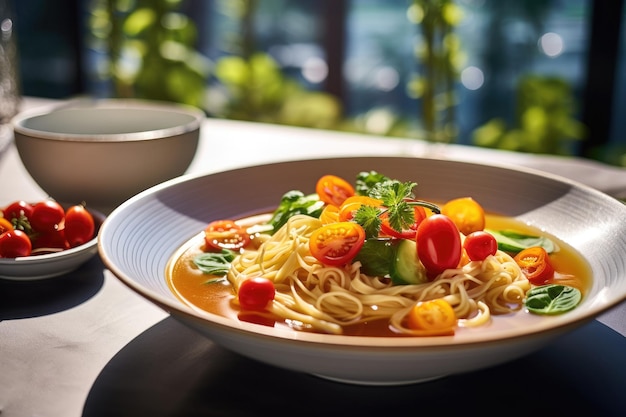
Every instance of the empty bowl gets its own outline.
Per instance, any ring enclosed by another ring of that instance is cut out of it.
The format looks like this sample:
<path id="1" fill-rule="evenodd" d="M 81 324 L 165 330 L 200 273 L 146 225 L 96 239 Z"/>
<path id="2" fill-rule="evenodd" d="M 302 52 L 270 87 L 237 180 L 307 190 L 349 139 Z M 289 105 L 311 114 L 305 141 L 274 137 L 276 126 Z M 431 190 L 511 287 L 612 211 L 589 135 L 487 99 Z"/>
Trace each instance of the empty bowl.
<path id="1" fill-rule="evenodd" d="M 88 206 L 107 213 L 130 197 L 147 188 L 185 173 L 195 155 L 204 114 L 200 109 L 172 103 L 125 99 L 85 100 L 73 101 L 51 109 L 29 111 L 16 115 L 12 121 L 16 147 L 26 169 L 41 188 L 51 197 L 59 201 L 74 203 L 85 202 Z"/>

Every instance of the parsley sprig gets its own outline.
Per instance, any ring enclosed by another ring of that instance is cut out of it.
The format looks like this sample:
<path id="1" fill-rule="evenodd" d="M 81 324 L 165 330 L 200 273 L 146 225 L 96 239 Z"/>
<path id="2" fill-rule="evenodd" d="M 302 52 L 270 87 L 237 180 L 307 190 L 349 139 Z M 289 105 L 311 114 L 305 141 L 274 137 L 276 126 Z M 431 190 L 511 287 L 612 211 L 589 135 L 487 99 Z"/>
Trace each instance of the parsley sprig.
<path id="1" fill-rule="evenodd" d="M 383 209 L 364 205 L 359 208 L 354 216 L 354 221 L 361 225 L 364 229 L 368 237 L 378 236 L 382 222 L 381 215 L 386 214 L 388 218 L 389 224 L 393 229 L 399 232 L 410 227 L 415 221 L 414 206 L 419 205 L 427 208 L 436 213 L 440 213 L 438 205 L 425 201 L 414 199 L 413 189 L 418 185 L 414 182 L 403 182 L 396 180 L 386 179 L 381 182 L 376 183 L 373 187 L 369 188 L 368 193 L 370 197 L 378 199 L 382 201 Z"/>

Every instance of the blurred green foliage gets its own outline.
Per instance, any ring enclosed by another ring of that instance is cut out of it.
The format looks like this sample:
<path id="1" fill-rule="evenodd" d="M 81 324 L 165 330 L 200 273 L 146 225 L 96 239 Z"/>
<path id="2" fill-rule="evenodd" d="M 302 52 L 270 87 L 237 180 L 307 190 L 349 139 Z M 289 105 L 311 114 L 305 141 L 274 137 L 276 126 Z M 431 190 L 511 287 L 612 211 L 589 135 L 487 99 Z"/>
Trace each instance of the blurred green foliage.
<path id="1" fill-rule="evenodd" d="M 407 94 L 419 102 L 420 114 L 413 120 L 403 119 L 389 109 L 376 108 L 350 119 L 345 117 L 341 102 L 335 97 L 322 91 L 308 91 L 299 82 L 284 75 L 280 66 L 269 54 L 259 50 L 255 44 L 254 18 L 258 0 L 216 0 L 215 8 L 230 24 L 221 36 L 222 55 L 213 62 L 195 49 L 198 33 L 193 21 L 179 11 L 184 0 L 93 0 L 89 25 L 93 47 L 103 51 L 107 57 L 97 76 L 112 83 L 112 95 L 119 97 L 132 97 L 180 102 L 200 107 L 214 117 L 318 128 L 353 131 L 388 136 L 424 139 L 431 142 L 448 143 L 457 141 L 456 108 L 459 70 L 467 58 L 455 29 L 464 19 L 463 10 L 452 0 L 411 0 L 407 10 L 407 18 L 415 25 L 419 35 L 414 46 L 416 72 L 406 85 Z M 520 79 L 516 92 L 517 108 L 515 120 L 510 123 L 500 118 L 494 118 L 472 132 L 472 145 L 524 152 L 570 155 L 573 151 L 573 144 L 585 138 L 585 128 L 575 117 L 575 99 L 566 80 L 557 77 L 530 75 Z"/>
<path id="2" fill-rule="evenodd" d="M 172 101 L 202 107 L 204 96 L 206 80 L 210 72 L 211 62 L 194 49 L 198 32 L 192 21 L 178 10 L 182 0 L 93 0 L 89 22 L 92 47 L 106 52 L 106 64 L 99 68 L 97 76 L 112 83 L 114 96 L 127 98 L 131 97 Z"/>
<path id="3" fill-rule="evenodd" d="M 521 78 L 518 84 L 516 95 L 517 100 L 516 119 L 513 126 L 508 126 L 504 119 L 494 118 L 475 130 L 472 138 L 473 144 L 480 146 L 521 152 L 563 155 L 570 155 L 574 153 L 572 146 L 573 142 L 584 140 L 585 134 L 585 128 L 575 117 L 575 100 L 569 83 L 561 78 L 552 76 L 544 76 L 530 75 Z"/>
<path id="4" fill-rule="evenodd" d="M 415 24 L 421 35 L 415 46 L 415 57 L 419 66 L 418 71 L 407 84 L 407 91 L 409 96 L 419 100 L 421 105 L 421 113 L 418 119 L 421 123 L 425 139 L 431 142 L 447 143 L 455 141 L 458 134 L 455 117 L 456 100 L 455 87 L 458 77 L 458 69 L 464 60 L 461 42 L 454 29 L 463 19 L 463 13 L 460 7 L 452 0 L 413 0 L 408 10 L 407 15 L 411 22 Z"/>

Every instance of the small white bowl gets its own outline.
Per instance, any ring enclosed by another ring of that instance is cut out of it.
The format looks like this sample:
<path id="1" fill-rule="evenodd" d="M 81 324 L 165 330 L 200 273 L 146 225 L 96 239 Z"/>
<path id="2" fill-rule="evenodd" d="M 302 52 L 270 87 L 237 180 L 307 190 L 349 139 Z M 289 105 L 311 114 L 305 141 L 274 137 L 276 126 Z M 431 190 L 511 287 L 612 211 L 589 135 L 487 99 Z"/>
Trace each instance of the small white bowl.
<path id="1" fill-rule="evenodd" d="M 88 210 L 93 216 L 96 228 L 96 232 L 94 238 L 82 245 L 69 249 L 58 252 L 14 258 L 0 258 L 0 279 L 19 281 L 27 281 L 38 280 L 57 277 L 73 271 L 92 258 L 98 252 L 97 243 L 97 233 L 105 219 L 105 215 L 93 209 L 89 208 Z"/>
<path id="2" fill-rule="evenodd" d="M 288 162 L 245 168 L 203 176 L 182 177 L 151 188 L 122 204 L 105 221 L 99 235 L 99 250 L 103 262 L 121 281 L 147 299 L 218 344 L 248 357 L 283 368 L 356 384 L 387 385 L 404 384 L 482 369 L 512 360 L 540 349 L 556 338 L 583 325 L 626 299 L 626 206 L 605 194 L 562 178 L 533 171 L 436 159 L 367 157 L 326 159 Z M 211 220 L 242 217 L 274 209 L 287 190 L 314 192 L 314 184 L 321 175 L 330 173 L 353 179 L 359 172 L 374 170 L 404 181 L 418 181 L 419 196 L 441 202 L 461 196 L 474 196 L 487 210 L 514 217 L 542 229 L 571 245 L 589 261 L 593 276 L 592 286 L 582 303 L 575 310 L 559 316 L 530 318 L 523 314 L 496 316 L 490 325 L 450 336 L 432 337 L 367 337 L 320 334 L 294 331 L 254 324 L 199 311 L 182 302 L 171 290 L 166 279 L 167 262 L 180 246 L 199 234 Z"/>
<path id="3" fill-rule="evenodd" d="M 93 100 L 86 99 L 73 101 L 52 109 L 36 110 L 19 114 L 12 119 L 16 147 L 24 166 L 39 186 L 51 197 L 57 200 L 77 204 L 85 201 L 88 206 L 107 213 L 125 200 L 137 193 L 156 184 L 183 174 L 189 166 L 195 155 L 204 114 L 200 110 L 179 104 L 125 99 Z"/>

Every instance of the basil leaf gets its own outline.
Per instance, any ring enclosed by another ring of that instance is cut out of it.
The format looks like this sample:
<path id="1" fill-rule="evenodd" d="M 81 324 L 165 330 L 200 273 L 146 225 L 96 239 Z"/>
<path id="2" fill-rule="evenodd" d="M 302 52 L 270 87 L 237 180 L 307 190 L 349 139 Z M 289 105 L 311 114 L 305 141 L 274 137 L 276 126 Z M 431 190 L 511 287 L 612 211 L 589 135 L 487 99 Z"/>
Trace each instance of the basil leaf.
<path id="1" fill-rule="evenodd" d="M 573 309 L 578 305 L 582 297 L 581 292 L 576 288 L 568 286 L 554 284 L 550 284 L 533 288 L 528 291 L 525 306 L 531 313 L 545 315 L 556 315 L 564 313 Z"/>
<path id="2" fill-rule="evenodd" d="M 389 273 L 396 256 L 397 244 L 394 244 L 391 240 L 385 239 L 367 239 L 353 261 L 358 261 L 362 263 L 361 270 L 364 274 L 372 276 L 387 276 Z"/>
<path id="3" fill-rule="evenodd" d="M 318 218 L 324 208 L 324 204 L 319 198 L 317 194 L 304 195 L 301 191 L 293 190 L 284 194 L 277 208 L 268 222 L 273 228 L 272 234 L 285 224 L 289 218 L 297 214 L 303 214 Z"/>
<path id="4" fill-rule="evenodd" d="M 547 253 L 551 253 L 557 250 L 556 244 L 549 238 L 542 236 L 528 235 L 512 230 L 500 230 L 484 229 L 488 232 L 493 235 L 498 243 L 498 249 L 510 253 L 518 253 L 525 249 L 532 247 L 543 247 Z"/>
<path id="5" fill-rule="evenodd" d="M 203 273 L 213 275 L 220 276 L 227 275 L 230 264 L 235 258 L 236 252 L 224 249 L 220 252 L 212 252 L 202 253 L 196 256 L 193 260 L 194 263 Z"/>

